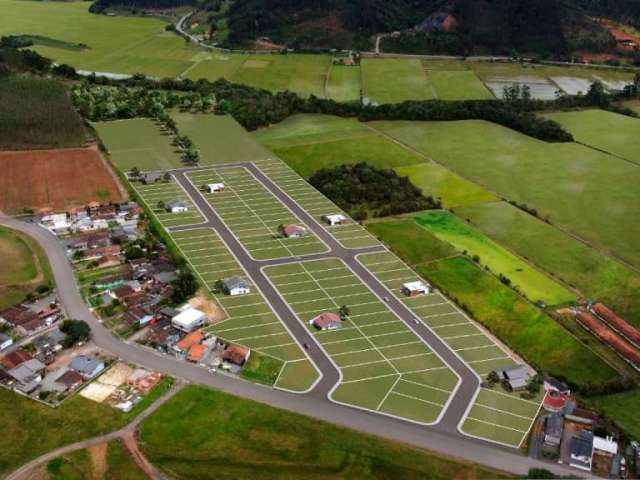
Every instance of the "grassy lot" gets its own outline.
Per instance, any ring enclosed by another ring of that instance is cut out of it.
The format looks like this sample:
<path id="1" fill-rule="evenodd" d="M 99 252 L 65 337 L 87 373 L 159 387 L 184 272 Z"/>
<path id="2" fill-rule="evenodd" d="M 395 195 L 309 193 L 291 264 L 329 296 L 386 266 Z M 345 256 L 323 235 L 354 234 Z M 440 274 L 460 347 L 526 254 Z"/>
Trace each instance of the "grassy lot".
<path id="1" fill-rule="evenodd" d="M 183 74 L 184 77 L 194 80 L 198 80 L 204 78 L 212 81 L 221 78 L 231 79 L 233 75 L 242 65 L 248 55 L 200 52 L 194 55 L 191 59 L 195 61 Z"/>
<path id="2" fill-rule="evenodd" d="M 520 258 L 505 249 L 474 228 L 469 226 L 452 214 L 445 212 L 426 212 L 414 217 L 417 223 L 433 233 L 440 239 L 449 243 L 462 252 L 466 252 L 470 256 L 478 256 L 480 264 L 484 265 L 497 275 L 502 275 L 508 279 L 510 286 L 520 291 L 532 301 L 542 300 L 549 305 L 563 304 L 576 300 L 576 296 L 566 288 L 531 266 Z"/>
<path id="3" fill-rule="evenodd" d="M 428 77 L 436 91 L 438 99 L 446 100 L 492 99 L 494 96 L 479 79 L 473 71 L 455 70 L 451 71 L 439 70 L 428 71 Z"/>
<path id="4" fill-rule="evenodd" d="M 0 264 L 4 265 L 0 271 L 0 310 L 23 300 L 27 294 L 35 290 L 36 286 L 46 283 L 52 284 L 52 276 L 47 256 L 36 241 L 23 234 L 0 226 Z"/>
<path id="5" fill-rule="evenodd" d="M 587 110 L 576 112 L 564 112 L 543 115 L 559 123 L 574 136 L 574 140 L 621 157 L 640 165 L 640 120 L 626 116 L 601 110 Z"/>
<path id="6" fill-rule="evenodd" d="M 46 466 L 46 472 L 45 477 L 49 480 L 82 480 L 91 476 L 93 470 L 92 461 L 87 450 L 79 450 L 54 459 L 48 462 Z"/>
<path id="7" fill-rule="evenodd" d="M 640 289 L 640 275 L 628 269 L 619 263 L 591 248 L 549 225 L 504 202 L 496 202 L 456 209 L 456 213 L 462 218 L 466 219 L 486 234 L 511 250 L 539 266 L 564 282 L 580 290 L 586 297 L 602 301 L 624 318 L 636 325 L 640 325 L 640 300 L 637 293 Z"/>
<path id="8" fill-rule="evenodd" d="M 127 171 L 135 167 L 143 171 L 165 170 L 183 167 L 177 148 L 172 145 L 170 137 L 162 132 L 159 126 L 151 120 L 146 118 L 133 119 L 105 122 L 99 122 L 94 125 L 102 141 L 110 154 L 111 159 L 120 170 Z"/>
<path id="9" fill-rule="evenodd" d="M 361 87 L 361 72 L 359 67 L 335 65 L 331 67 L 327 87 L 326 96 L 337 101 L 348 101 L 359 100 Z"/>
<path id="10" fill-rule="evenodd" d="M 172 117 L 176 122 L 180 133 L 188 136 L 200 152 L 200 165 L 212 165 L 237 162 L 248 162 L 268 157 L 270 153 L 253 140 L 245 130 L 229 115 L 223 116 L 208 114 L 196 114 L 173 112 Z"/>
<path id="11" fill-rule="evenodd" d="M 271 386 L 274 385 L 284 365 L 284 361 L 268 356 L 254 353 L 250 357 L 248 361 L 243 368 L 241 375 L 244 378 L 251 381 Z"/>
<path id="12" fill-rule="evenodd" d="M 203 223 L 205 220 L 199 212 L 187 194 L 178 183 L 172 179 L 168 182 L 161 181 L 151 185 L 144 185 L 140 183 L 131 184 L 137 193 L 156 217 L 162 226 L 166 228 L 187 225 Z M 167 211 L 167 205 L 174 200 L 180 200 L 185 202 L 187 206 L 187 211 L 181 212 L 173 212 Z"/>
<path id="13" fill-rule="evenodd" d="M 397 443 L 338 427 L 331 424 L 218 392 L 197 387 L 188 387 L 164 405 L 141 425 L 141 435 L 144 451 L 155 465 L 178 479 L 200 478 L 205 479 L 236 478 L 277 479 L 294 478 L 323 479 L 356 478 L 366 479 L 395 478 L 413 479 L 424 478 L 447 480 L 453 478 L 507 478 L 504 474 L 481 467 L 460 463 Z M 189 431 L 177 448 L 175 441 L 176 433 Z"/>
<path id="14" fill-rule="evenodd" d="M 640 389 L 627 392 L 598 397 L 586 398 L 582 398 L 588 406 L 602 412 L 611 419 L 629 435 L 633 438 L 640 438 L 640 418 L 637 413 L 640 408 Z"/>
<path id="15" fill-rule="evenodd" d="M 427 100 L 435 98 L 435 92 L 420 61 L 416 59 L 363 59 L 361 63 L 362 77 L 362 85 L 364 96 L 371 101 L 379 104 L 400 102 L 407 100 Z"/>
<path id="16" fill-rule="evenodd" d="M 374 122 L 375 127 L 410 145 L 467 178 L 521 204 L 537 209 L 539 215 L 581 237 L 606 252 L 610 252 L 640 267 L 640 252 L 636 247 L 640 242 L 640 224 L 628 220 L 637 216 L 640 203 L 640 169 L 633 164 L 574 143 L 552 144 L 540 141 L 503 127 L 483 121 L 460 121 L 456 122 Z"/>

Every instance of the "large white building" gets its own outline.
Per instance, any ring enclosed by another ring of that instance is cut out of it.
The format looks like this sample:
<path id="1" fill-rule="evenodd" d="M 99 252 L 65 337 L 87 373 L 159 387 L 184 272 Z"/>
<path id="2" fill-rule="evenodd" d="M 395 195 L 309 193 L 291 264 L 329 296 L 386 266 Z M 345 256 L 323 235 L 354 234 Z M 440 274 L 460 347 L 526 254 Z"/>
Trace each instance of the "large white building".
<path id="1" fill-rule="evenodd" d="M 171 323 L 175 328 L 188 333 L 200 327 L 205 324 L 207 318 L 205 313 L 190 306 L 186 305 L 181 311 L 181 312 L 172 318 Z"/>

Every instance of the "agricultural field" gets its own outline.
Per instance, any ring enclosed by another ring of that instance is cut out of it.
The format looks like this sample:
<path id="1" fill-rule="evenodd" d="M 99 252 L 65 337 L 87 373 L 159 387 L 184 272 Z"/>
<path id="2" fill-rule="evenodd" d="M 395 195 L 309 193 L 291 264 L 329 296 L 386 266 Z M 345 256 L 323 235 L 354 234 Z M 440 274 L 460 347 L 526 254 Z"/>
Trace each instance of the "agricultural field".
<path id="1" fill-rule="evenodd" d="M 509 285 L 523 294 L 532 301 L 542 301 L 548 305 L 555 305 L 576 301 L 576 296 L 569 290 L 490 239 L 448 212 L 426 212 L 413 217 L 418 224 L 432 233 L 438 238 L 452 245 L 460 252 L 466 252 L 470 257 L 478 256 L 480 264 L 486 267 L 496 275 L 502 275 L 509 280 Z"/>
<path id="2" fill-rule="evenodd" d="M 352 101 L 360 99 L 361 81 L 361 71 L 359 67 L 355 66 L 347 66 L 333 65 L 330 70 L 326 90 L 326 97 L 331 98 L 337 101 Z"/>
<path id="3" fill-rule="evenodd" d="M 304 391 L 311 387 L 318 377 L 318 373 L 259 292 L 254 286 L 251 293 L 238 296 L 229 296 L 217 291 L 216 282 L 236 275 L 248 280 L 246 274 L 214 230 L 203 228 L 181 232 L 170 232 L 171 237 L 202 283 L 215 297 L 225 314 L 225 319 L 209 327 L 210 332 L 226 340 L 248 346 L 257 352 L 280 363 L 280 371 L 271 381 L 276 387 L 296 391 Z"/>
<path id="4" fill-rule="evenodd" d="M 361 60 L 361 69 L 363 96 L 371 102 L 380 104 L 401 102 L 407 100 L 428 100 L 436 98 L 436 93 L 419 59 L 370 59 L 366 58 Z"/>
<path id="5" fill-rule="evenodd" d="M 109 169 L 96 147 L 92 146 L 88 148 L 0 152 L 0 211 L 7 213 L 16 213 L 26 209 L 38 210 L 48 209 L 63 210 L 72 207 L 81 207 L 94 200 L 105 203 L 122 201 L 123 195 L 115 177 Z"/>
<path id="6" fill-rule="evenodd" d="M 285 479 L 294 477 L 315 480 L 336 480 L 346 478 L 370 478 L 373 472 L 386 478 L 428 478 L 434 480 L 448 480 L 455 478 L 499 479 L 508 477 L 503 473 L 459 462 L 377 437 L 339 427 L 332 424 L 212 390 L 191 386 L 181 391 L 141 424 L 141 438 L 144 451 L 152 463 L 179 480 L 198 478 L 205 480 L 224 478 L 260 478 Z M 191 432 L 177 446 L 175 440 L 175 431 Z"/>
<path id="7" fill-rule="evenodd" d="M 458 382 L 457 378 L 433 352 L 398 318 L 337 258 L 268 267 L 264 270 L 270 280 L 341 372 L 341 382 L 331 395 L 332 399 L 338 402 L 423 423 L 431 423 L 437 420 Z M 312 319 L 325 312 L 338 313 L 343 305 L 349 309 L 341 329 L 319 331 L 309 323 Z"/>
<path id="8" fill-rule="evenodd" d="M 202 51 L 194 55 L 191 59 L 194 63 L 186 70 L 180 76 L 194 80 L 205 79 L 214 81 L 219 78 L 225 78 L 230 80 L 235 72 L 242 66 L 248 55 L 238 54 L 232 54 Z"/>
<path id="9" fill-rule="evenodd" d="M 94 126 L 107 149 L 113 163 L 122 171 L 128 171 L 135 167 L 143 171 L 166 170 L 183 167 L 177 147 L 173 145 L 168 134 L 163 132 L 160 126 L 150 119 L 146 118 L 139 118 L 106 122 L 97 122 Z"/>
<path id="10" fill-rule="evenodd" d="M 329 249 L 310 230 L 301 238 L 287 238 L 278 230 L 281 225 L 298 225 L 306 228 L 303 223 L 245 169 L 241 167 L 201 170 L 187 174 L 188 179 L 200 190 L 206 190 L 206 185 L 214 183 L 224 183 L 224 191 L 212 193 L 202 192 L 202 194 L 245 248 L 252 258 L 259 260 L 301 256 L 324 252 Z"/>
<path id="11" fill-rule="evenodd" d="M 594 249 L 587 246 L 561 231 L 505 202 L 495 202 L 461 208 L 454 211 L 462 218 L 468 219 L 473 225 L 491 238 L 550 273 L 566 284 L 572 286 L 582 292 L 586 297 L 603 302 L 628 321 L 640 327 L 640 300 L 637 293 L 640 289 L 640 275 Z"/>
<path id="12" fill-rule="evenodd" d="M 591 243 L 602 251 L 613 254 L 634 265 L 640 266 L 640 253 L 636 247 L 640 240 L 640 225 L 627 220 L 637 216 L 640 203 L 640 170 L 637 165 L 574 143 L 546 143 L 497 125 L 481 121 L 459 121 L 455 122 L 373 122 L 374 127 L 409 145 L 466 178 L 518 203 L 536 209 L 539 216 Z"/>
<path id="13" fill-rule="evenodd" d="M 175 121 L 181 135 L 187 135 L 198 149 L 200 153 L 200 165 L 214 165 L 228 163 L 253 161 L 268 157 L 270 153 L 252 140 L 248 133 L 229 115 L 196 114 L 172 112 L 171 116 Z"/>
<path id="14" fill-rule="evenodd" d="M 165 229 L 189 225 L 204 224 L 205 220 L 182 187 L 171 178 L 169 181 L 163 181 L 149 185 L 144 185 L 140 183 L 131 184 L 136 192 Z M 180 201 L 185 202 L 188 211 L 176 212 L 168 211 L 168 204 L 174 201 Z"/>
<path id="15" fill-rule="evenodd" d="M 640 119 L 630 117 L 602 110 L 585 110 L 577 112 L 566 112 L 547 114 L 543 116 L 559 123 L 574 136 L 576 141 L 623 158 L 640 165 Z"/>
<path id="16" fill-rule="evenodd" d="M 585 403 L 590 407 L 602 412 L 619 426 L 632 438 L 636 438 L 640 437 L 640 418 L 637 414 L 640 404 L 640 390 L 636 389 L 627 392 L 612 394 L 604 396 L 584 398 Z"/>
<path id="17" fill-rule="evenodd" d="M 85 130 L 81 119 L 73 107 L 66 88 L 62 83 L 50 79 L 15 76 L 16 77 L 3 77 L 0 86 L 0 150 L 73 147 L 82 146 L 85 141 Z M 0 2 L 0 9 L 4 8 Z"/>
<path id="18" fill-rule="evenodd" d="M 441 70 L 429 70 L 428 77 L 436 92 L 438 99 L 455 101 L 460 100 L 487 99 L 492 99 L 495 97 L 480 80 L 473 71 L 465 70 L 455 70 L 451 71 Z"/>
<path id="19" fill-rule="evenodd" d="M 2 267 L 0 271 L 0 310 L 22 301 L 28 293 L 33 292 L 39 285 L 44 284 L 52 285 L 52 276 L 47 256 L 37 242 L 22 233 L 0 226 L 0 263 Z"/>

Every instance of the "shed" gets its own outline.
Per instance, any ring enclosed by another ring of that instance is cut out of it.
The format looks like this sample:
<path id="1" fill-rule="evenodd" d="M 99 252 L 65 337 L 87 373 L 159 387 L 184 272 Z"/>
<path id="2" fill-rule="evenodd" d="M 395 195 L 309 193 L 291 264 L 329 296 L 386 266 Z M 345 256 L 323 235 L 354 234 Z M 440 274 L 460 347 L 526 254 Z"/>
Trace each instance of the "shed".
<path id="1" fill-rule="evenodd" d="M 209 193 L 213 193 L 220 192 L 224 191 L 225 187 L 223 183 L 212 183 L 207 185 L 207 189 Z"/>
<path id="2" fill-rule="evenodd" d="M 241 366 L 249 359 L 251 351 L 248 347 L 233 344 L 229 344 L 223 353 L 223 360 L 227 361 L 236 365 Z"/>
<path id="3" fill-rule="evenodd" d="M 507 382 L 510 388 L 514 391 L 522 390 L 526 388 L 529 380 L 529 373 L 528 368 L 524 365 L 516 365 L 498 371 L 501 378 Z"/>
<path id="4" fill-rule="evenodd" d="M 227 278 L 224 282 L 225 291 L 232 296 L 250 293 L 250 288 L 248 283 L 243 279 L 237 276 Z"/>
<path id="5" fill-rule="evenodd" d="M 326 215 L 322 218 L 330 225 L 333 226 L 337 225 L 346 224 L 348 220 L 347 219 L 344 215 L 340 214 L 328 214 L 330 215 Z"/>
<path id="6" fill-rule="evenodd" d="M 311 325 L 320 330 L 333 330 L 338 329 L 342 327 L 342 321 L 339 315 L 331 312 L 323 312 L 311 320 Z"/>
<path id="7" fill-rule="evenodd" d="M 420 281 L 414 281 L 412 282 L 404 283 L 401 289 L 402 293 L 408 296 L 416 296 L 422 294 L 427 294 L 431 292 L 429 286 Z"/>
<path id="8" fill-rule="evenodd" d="M 171 213 L 178 213 L 187 212 L 189 208 L 188 209 L 188 204 L 183 200 L 177 199 L 169 202 L 166 206 L 166 210 Z"/>

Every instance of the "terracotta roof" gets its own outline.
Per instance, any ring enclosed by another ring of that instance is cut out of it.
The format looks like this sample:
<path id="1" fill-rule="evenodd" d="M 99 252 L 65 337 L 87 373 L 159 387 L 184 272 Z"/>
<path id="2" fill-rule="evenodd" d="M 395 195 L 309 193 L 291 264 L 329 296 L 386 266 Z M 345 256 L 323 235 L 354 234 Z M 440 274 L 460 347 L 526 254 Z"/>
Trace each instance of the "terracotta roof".
<path id="1" fill-rule="evenodd" d="M 65 373 L 56 379 L 56 383 L 64 384 L 67 388 L 71 388 L 83 382 L 83 377 L 75 371 L 71 370 L 67 370 Z"/>
<path id="2" fill-rule="evenodd" d="M 130 286 L 128 285 L 124 285 L 119 287 L 118 287 L 113 290 L 113 293 L 118 299 L 122 299 L 132 295 L 137 292 Z"/>
<path id="3" fill-rule="evenodd" d="M 286 225 L 283 229 L 285 235 L 288 236 L 298 233 L 305 233 L 306 230 L 302 227 L 297 225 Z"/>
<path id="4" fill-rule="evenodd" d="M 197 344 L 192 346 L 189 350 L 188 356 L 188 360 L 193 362 L 197 362 L 201 360 L 203 356 L 206 351 L 206 347 L 205 346 L 200 344 Z"/>
<path id="5" fill-rule="evenodd" d="M 552 395 L 551 393 L 547 393 L 544 398 L 543 402 L 543 406 L 546 410 L 551 411 L 559 411 L 563 409 L 566 403 L 567 399 L 565 395 L 558 394 Z"/>
<path id="6" fill-rule="evenodd" d="M 233 344 L 229 344 L 223 353 L 223 359 L 237 365 L 241 365 L 246 361 L 247 356 L 250 352 L 249 348 L 242 346 Z"/>
<path id="7" fill-rule="evenodd" d="M 97 262 L 99 266 L 109 263 L 117 262 L 118 264 L 121 263 L 121 258 L 115 255 L 106 255 L 102 257 L 97 261 Z"/>
<path id="8" fill-rule="evenodd" d="M 27 308 L 22 305 L 14 305 L 0 312 L 0 317 L 4 318 L 7 322 L 15 326 L 21 325 L 31 321 L 38 318 L 36 313 Z"/>
<path id="9" fill-rule="evenodd" d="M 29 360 L 33 358 L 30 354 L 24 351 L 20 350 L 16 350 L 0 358 L 0 364 L 9 370 L 19 365 L 24 362 Z"/>
<path id="10" fill-rule="evenodd" d="M 335 323 L 341 324 L 341 319 L 337 314 L 330 312 L 324 312 L 319 315 L 313 319 L 313 324 L 320 328 L 326 328 Z"/>
<path id="11" fill-rule="evenodd" d="M 187 335 L 176 344 L 177 348 L 182 351 L 187 351 L 193 346 L 199 344 L 204 338 L 204 334 L 199 330 L 195 330 Z"/>

